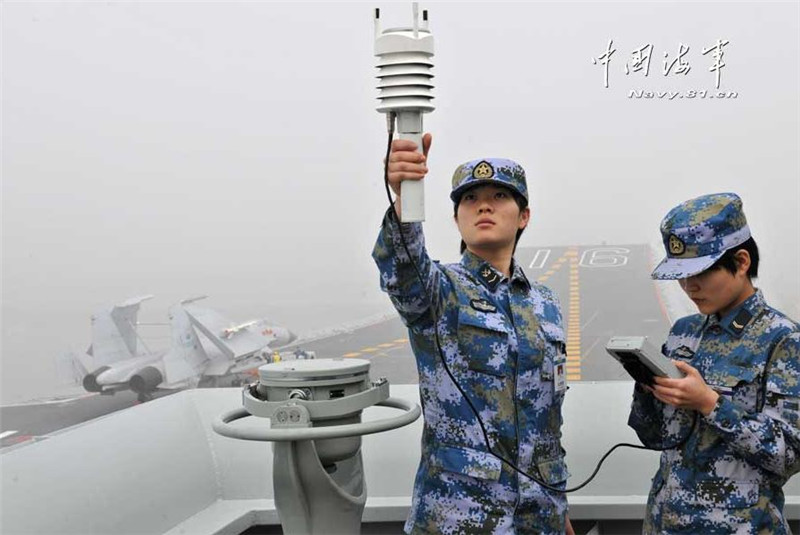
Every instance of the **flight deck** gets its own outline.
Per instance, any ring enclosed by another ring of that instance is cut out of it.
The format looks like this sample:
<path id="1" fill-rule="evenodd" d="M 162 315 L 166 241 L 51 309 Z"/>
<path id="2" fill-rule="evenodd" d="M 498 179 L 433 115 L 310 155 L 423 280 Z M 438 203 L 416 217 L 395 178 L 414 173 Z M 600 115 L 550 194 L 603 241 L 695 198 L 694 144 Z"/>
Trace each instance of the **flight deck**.
<path id="1" fill-rule="evenodd" d="M 550 247 L 519 247 L 515 256 L 531 282 L 537 281 L 553 289 L 561 303 L 567 346 L 567 378 L 569 382 L 586 381 L 629 380 L 625 371 L 604 351 L 605 342 L 613 335 L 647 335 L 658 347 L 667 333 L 671 322 L 663 298 L 649 275 L 652 263 L 649 246 L 637 245 Z M 406 329 L 399 318 L 390 312 L 382 320 L 319 338 L 293 344 L 295 348 L 314 352 L 318 358 L 357 358 L 370 360 L 372 378 L 385 377 L 393 384 L 418 384 L 417 372 Z M 69 396 L 0 408 L 2 447 L 44 439 L 53 432 L 139 404 L 135 394 L 121 391 L 111 396 L 76 392 Z M 161 397 L 172 392 L 157 392 L 154 397 Z"/>

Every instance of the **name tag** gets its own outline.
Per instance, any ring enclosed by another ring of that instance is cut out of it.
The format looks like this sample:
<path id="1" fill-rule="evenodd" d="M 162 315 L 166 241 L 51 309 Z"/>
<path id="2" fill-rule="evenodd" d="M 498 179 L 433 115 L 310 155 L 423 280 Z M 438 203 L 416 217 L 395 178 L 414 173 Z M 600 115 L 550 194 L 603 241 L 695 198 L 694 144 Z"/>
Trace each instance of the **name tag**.
<path id="1" fill-rule="evenodd" d="M 566 372 L 566 362 L 562 360 L 554 364 L 554 383 L 556 392 L 561 392 L 565 391 L 567 387 Z"/>

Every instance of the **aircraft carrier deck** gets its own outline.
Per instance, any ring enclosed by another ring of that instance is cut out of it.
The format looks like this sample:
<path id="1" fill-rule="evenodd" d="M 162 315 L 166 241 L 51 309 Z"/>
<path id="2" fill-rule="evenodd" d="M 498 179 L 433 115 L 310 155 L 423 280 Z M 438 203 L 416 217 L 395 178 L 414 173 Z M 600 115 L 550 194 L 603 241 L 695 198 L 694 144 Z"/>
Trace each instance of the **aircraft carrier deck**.
<path id="1" fill-rule="evenodd" d="M 583 381 L 627 380 L 627 374 L 604 351 L 604 343 L 614 334 L 645 335 L 656 341 L 666 337 L 670 323 L 666 308 L 653 282 L 648 276 L 651 264 L 648 247 L 643 245 L 529 248 L 520 247 L 515 255 L 531 281 L 537 280 L 551 287 L 560 298 L 567 333 L 568 377 L 569 382 Z M 418 380 L 413 355 L 410 348 L 406 329 L 397 316 L 390 314 L 387 319 L 354 329 L 349 329 L 300 344 L 304 350 L 314 351 L 319 358 L 354 357 L 370 360 L 372 377 L 387 377 L 392 385 L 416 384 Z M 57 431 L 137 404 L 136 396 L 129 392 L 120 392 L 112 396 L 89 394 L 76 390 L 74 394 L 60 399 L 50 399 L 0 408 L 0 448 L 42 439 Z M 171 394 L 162 391 L 157 397 Z"/>
<path id="2" fill-rule="evenodd" d="M 2 408 L 2 532 L 17 534 L 62 533 L 137 533 L 198 534 L 281 533 L 272 493 L 271 450 L 266 444 L 232 440 L 213 433 L 210 423 L 218 414 L 241 405 L 240 388 L 186 390 L 137 405 L 134 394 L 88 395 Z M 605 341 L 612 335 L 646 335 L 658 342 L 666 335 L 672 317 L 671 306 L 648 276 L 651 264 L 648 246 L 521 248 L 516 255 L 531 280 L 538 280 L 553 288 L 560 297 L 567 332 L 569 392 L 564 405 L 564 441 L 573 484 L 588 477 L 602 453 L 617 442 L 637 442 L 636 436 L 626 425 L 632 385 L 623 369 L 604 352 Z M 658 453 L 623 449 L 611 456 L 594 482 L 570 497 L 570 514 L 578 533 L 638 533 L 651 477 L 657 466 Z M 410 502 L 410 494 L 419 456 L 420 419 L 411 425 L 362 439 L 368 497 L 362 533 L 400 533 Z M 380 322 L 302 343 L 302 349 L 315 351 L 318 358 L 343 357 L 370 360 L 372 378 L 388 377 L 393 395 L 418 402 L 416 369 L 404 325 L 395 316 Z M 795 479 L 788 484 L 786 512 L 795 527 L 800 515 L 800 485 Z M 388 409 L 372 408 L 364 412 L 364 420 L 382 417 Z"/>

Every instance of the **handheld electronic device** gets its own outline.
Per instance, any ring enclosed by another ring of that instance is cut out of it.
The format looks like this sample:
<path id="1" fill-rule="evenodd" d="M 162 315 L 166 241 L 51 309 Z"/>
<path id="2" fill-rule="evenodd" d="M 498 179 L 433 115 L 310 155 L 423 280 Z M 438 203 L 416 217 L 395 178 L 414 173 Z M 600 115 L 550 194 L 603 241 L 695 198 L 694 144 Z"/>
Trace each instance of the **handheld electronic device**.
<path id="1" fill-rule="evenodd" d="M 649 385 L 654 383 L 654 376 L 673 378 L 681 378 L 685 375 L 666 357 L 650 343 L 645 336 L 614 336 L 607 342 L 606 351 L 621 364 L 634 380 Z"/>

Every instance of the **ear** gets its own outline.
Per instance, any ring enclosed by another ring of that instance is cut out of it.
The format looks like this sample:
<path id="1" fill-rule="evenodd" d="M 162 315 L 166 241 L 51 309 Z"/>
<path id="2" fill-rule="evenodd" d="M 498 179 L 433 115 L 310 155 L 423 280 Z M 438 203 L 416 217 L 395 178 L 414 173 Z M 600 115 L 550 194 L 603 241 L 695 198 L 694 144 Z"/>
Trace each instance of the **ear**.
<path id="1" fill-rule="evenodd" d="M 751 264 L 751 259 L 748 251 L 744 249 L 738 249 L 734 254 L 734 258 L 737 268 L 737 275 L 746 276 L 748 270 Z"/>
<path id="2" fill-rule="evenodd" d="M 531 213 L 530 207 L 526 207 L 520 212 L 518 229 L 524 229 L 528 225 L 530 221 Z"/>

